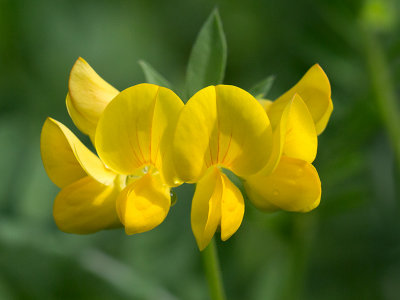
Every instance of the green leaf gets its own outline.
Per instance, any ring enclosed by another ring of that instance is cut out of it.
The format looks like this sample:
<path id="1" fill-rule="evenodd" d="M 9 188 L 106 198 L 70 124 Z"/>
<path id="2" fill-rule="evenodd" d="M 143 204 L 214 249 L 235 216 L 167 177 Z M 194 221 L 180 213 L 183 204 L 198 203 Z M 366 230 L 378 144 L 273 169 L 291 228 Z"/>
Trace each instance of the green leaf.
<path id="1" fill-rule="evenodd" d="M 188 63 L 186 79 L 186 94 L 189 98 L 198 91 L 206 86 L 220 84 L 223 80 L 225 71 L 227 55 L 227 48 L 225 36 L 222 26 L 222 23 L 217 8 L 211 14 L 204 24 L 199 33 L 192 49 Z"/>
<path id="2" fill-rule="evenodd" d="M 139 62 L 138 62 L 141 67 L 146 79 L 147 83 L 150 83 L 165 87 L 171 89 L 171 84 L 148 63 L 143 60 L 139 60 Z"/>
<path id="3" fill-rule="evenodd" d="M 250 94 L 252 94 L 255 98 L 260 99 L 265 98 L 266 96 L 269 92 L 273 84 L 275 78 L 276 77 L 271 75 L 271 76 L 268 77 L 259 82 L 255 85 L 249 90 Z"/>

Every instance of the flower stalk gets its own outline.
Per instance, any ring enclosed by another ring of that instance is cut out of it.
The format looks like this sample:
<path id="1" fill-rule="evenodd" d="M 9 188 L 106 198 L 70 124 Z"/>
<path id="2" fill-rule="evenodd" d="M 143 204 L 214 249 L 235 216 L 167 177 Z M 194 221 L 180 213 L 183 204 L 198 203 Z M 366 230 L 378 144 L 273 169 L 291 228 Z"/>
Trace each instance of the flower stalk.
<path id="1" fill-rule="evenodd" d="M 203 264 L 204 271 L 207 279 L 210 293 L 212 300 L 226 300 L 225 292 L 223 285 L 222 274 L 220 268 L 215 240 L 214 237 L 209 244 L 201 253 Z"/>

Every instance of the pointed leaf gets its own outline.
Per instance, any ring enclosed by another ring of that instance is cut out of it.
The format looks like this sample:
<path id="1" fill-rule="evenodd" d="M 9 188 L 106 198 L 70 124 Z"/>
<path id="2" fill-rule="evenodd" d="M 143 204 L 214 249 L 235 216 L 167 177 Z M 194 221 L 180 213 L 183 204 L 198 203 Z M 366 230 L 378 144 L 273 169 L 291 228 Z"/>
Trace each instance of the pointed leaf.
<path id="1" fill-rule="evenodd" d="M 222 23 L 217 9 L 215 9 L 204 24 L 198 35 L 191 52 L 187 68 L 186 83 L 186 93 L 188 98 L 189 98 L 202 88 L 210 85 L 214 85 L 222 83 L 225 71 L 227 54 L 227 48 L 225 36 L 222 26 Z"/>

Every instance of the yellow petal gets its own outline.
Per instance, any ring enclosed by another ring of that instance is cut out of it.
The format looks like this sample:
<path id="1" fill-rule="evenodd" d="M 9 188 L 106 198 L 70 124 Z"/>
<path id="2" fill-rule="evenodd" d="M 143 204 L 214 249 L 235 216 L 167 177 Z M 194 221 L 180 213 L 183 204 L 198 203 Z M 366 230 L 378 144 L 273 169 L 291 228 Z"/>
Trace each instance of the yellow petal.
<path id="1" fill-rule="evenodd" d="M 126 234 L 133 234 L 148 231 L 161 224 L 167 215 L 171 204 L 169 187 L 163 183 L 160 176 L 146 174 L 141 178 L 128 185 L 120 194 L 117 200 L 117 209 L 118 215 L 125 228 Z"/>
<path id="2" fill-rule="evenodd" d="M 88 128 L 95 127 L 89 121 L 81 116 L 81 115 L 75 108 L 72 104 L 71 98 L 69 94 L 69 92 L 66 97 L 66 104 L 67 110 L 70 116 L 74 116 L 73 121 L 76 126 L 80 131 L 85 133 L 89 136 L 91 140 L 93 145 L 94 145 L 94 129 L 89 132 L 84 128 Z"/>
<path id="3" fill-rule="evenodd" d="M 282 112 L 278 112 L 282 115 L 279 116 L 278 123 L 273 130 L 272 146 L 272 150 L 268 161 L 264 167 L 259 173 L 262 173 L 263 176 L 266 176 L 272 173 L 276 168 L 281 158 L 284 146 L 287 133 L 287 128 L 289 116 L 291 105 L 291 101 L 289 101 Z"/>
<path id="4" fill-rule="evenodd" d="M 223 188 L 222 188 L 221 211 L 221 239 L 224 241 L 230 238 L 237 230 L 240 226 L 243 218 L 244 212 L 244 200 L 242 195 L 240 191 L 228 178 L 225 174 L 221 174 L 222 184 Z"/>
<path id="5" fill-rule="evenodd" d="M 108 185 L 112 183 L 115 178 L 115 174 L 106 168 L 99 158 L 84 146 L 79 140 L 69 129 L 59 122 L 48 117 L 43 126 L 41 136 L 41 152 L 43 164 L 48 175 L 55 184 L 61 188 L 66 186 L 83 177 L 89 175 L 101 183 Z"/>
<path id="6" fill-rule="evenodd" d="M 210 167 L 205 174 L 197 184 L 194 196 L 192 201 L 191 216 L 191 222 L 192 230 L 200 250 L 201 252 L 209 244 L 221 220 L 221 200 L 223 187 L 220 172 L 216 167 Z"/>
<path id="7" fill-rule="evenodd" d="M 237 87 L 220 85 L 215 87 L 216 92 L 218 119 L 219 146 L 217 148 L 217 157 L 220 164 L 230 169 L 238 176 L 244 176 L 258 172 L 267 161 L 272 149 L 272 129 L 268 118 L 260 106 L 255 98 L 245 91 Z"/>
<path id="8" fill-rule="evenodd" d="M 268 175 L 274 171 L 282 155 L 307 161 L 307 162 L 312 163 L 316 157 L 317 151 L 317 137 L 313 120 L 307 106 L 299 95 L 295 94 L 292 98 L 287 100 L 283 111 L 277 111 L 269 112 L 270 119 L 279 120 L 273 131 L 273 148 L 270 158 L 268 162 L 261 172 L 265 175 Z M 281 114 L 277 116 L 273 114 Z"/>
<path id="9" fill-rule="evenodd" d="M 102 184 L 87 176 L 63 188 L 56 197 L 54 202 L 53 213 L 55 221 L 60 230 L 68 233 L 83 234 L 93 233 L 103 229 L 113 228 L 121 226 L 116 213 L 115 204 L 116 198 L 118 194 L 118 190 L 113 185 L 107 186 Z"/>
<path id="10" fill-rule="evenodd" d="M 173 155 L 176 168 L 179 176 L 183 181 L 190 182 L 195 181 L 202 176 L 206 169 L 213 164 L 212 151 L 210 144 L 216 144 L 215 134 L 211 136 L 217 117 L 215 97 L 215 88 L 211 86 L 201 90 L 192 97 L 184 106 L 179 117 L 173 141 Z"/>
<path id="11" fill-rule="evenodd" d="M 282 157 L 275 171 L 270 176 L 265 176 L 260 173 L 250 177 L 246 178 L 244 183 L 247 194 L 251 202 L 258 208 L 262 210 L 269 211 L 278 208 L 289 211 L 306 212 L 311 210 L 318 206 L 321 195 L 321 183 L 317 172 L 311 164 L 301 160 L 282 156 Z"/>
<path id="12" fill-rule="evenodd" d="M 133 174 L 137 168 L 147 165 L 154 165 L 158 170 L 162 170 L 165 165 L 166 169 L 173 164 L 168 165 L 164 160 L 170 146 L 175 123 L 179 113 L 183 105 L 182 101 L 171 90 L 151 84 L 139 84 L 123 91 L 108 105 L 99 121 L 96 133 L 96 147 L 100 157 L 111 168 L 121 174 Z M 172 176 L 174 172 L 170 170 L 165 170 L 166 177 Z M 171 178 L 166 179 L 168 182 Z"/>
<path id="13" fill-rule="evenodd" d="M 274 116 L 270 117 L 273 127 L 278 124 L 279 120 L 278 117 L 283 110 L 288 100 L 292 98 L 297 92 L 306 104 L 311 114 L 315 124 L 317 134 L 319 135 L 325 128 L 333 109 L 333 106 L 331 98 L 331 89 L 329 81 L 326 75 L 320 66 L 317 64 L 310 68 L 300 81 L 288 91 L 277 99 L 273 103 L 269 108 L 269 113 Z"/>
<path id="14" fill-rule="evenodd" d="M 310 163 L 314 162 L 317 152 L 317 136 L 312 117 L 306 105 L 302 99 L 298 94 L 295 94 L 288 104 L 285 110 L 289 110 L 285 115 L 284 113 L 280 123 L 281 127 L 285 122 L 285 131 L 283 147 L 282 151 L 284 155 L 306 161 Z"/>
<path id="15" fill-rule="evenodd" d="M 213 165 L 221 165 L 231 170 L 239 176 L 243 176 L 257 172 L 266 163 L 271 149 L 272 132 L 268 118 L 262 107 L 253 96 L 241 89 L 233 86 L 219 85 L 205 88 L 196 93 L 187 103 L 180 114 L 173 142 L 175 164 L 179 176 L 185 181 L 192 182 L 198 180 L 204 173 L 206 169 Z"/>
<path id="16" fill-rule="evenodd" d="M 67 107 L 70 115 L 76 126 L 84 133 L 90 136 L 93 142 L 98 120 L 107 104 L 120 92 L 102 79 L 83 58 L 78 58 L 71 71 L 69 81 L 69 100 L 67 96 Z"/>

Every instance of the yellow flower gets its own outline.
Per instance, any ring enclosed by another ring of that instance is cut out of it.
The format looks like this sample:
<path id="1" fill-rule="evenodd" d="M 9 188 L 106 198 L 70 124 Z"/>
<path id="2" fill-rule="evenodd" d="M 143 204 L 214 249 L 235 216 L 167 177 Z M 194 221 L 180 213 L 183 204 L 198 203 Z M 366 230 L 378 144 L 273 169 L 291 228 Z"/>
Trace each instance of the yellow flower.
<path id="1" fill-rule="evenodd" d="M 242 89 L 233 86 L 219 85 L 205 88 L 196 93 L 187 103 L 180 114 L 173 142 L 173 152 L 176 170 L 180 179 L 187 182 L 196 182 L 197 186 L 193 199 L 191 213 L 191 223 L 193 232 L 200 250 L 205 249 L 219 226 L 221 230 L 221 239 L 225 241 L 240 227 L 244 212 L 244 202 L 243 197 L 238 188 L 221 172 L 221 168 L 229 169 L 238 176 L 249 176 L 258 172 L 267 162 L 271 148 L 272 132 L 269 120 L 263 108 L 258 104 L 256 99 Z"/>
<path id="2" fill-rule="evenodd" d="M 139 84 L 123 91 L 115 97 L 105 109 L 99 121 L 96 131 L 95 143 L 98 154 L 107 167 L 126 178 L 126 186 L 119 195 L 116 205 L 119 218 L 124 225 L 127 234 L 132 234 L 147 231 L 158 225 L 165 219 L 171 204 L 170 187 L 179 185 L 181 182 L 177 179 L 171 157 L 171 149 L 170 145 L 179 113 L 183 107 L 183 103 L 178 96 L 168 89 L 151 84 Z"/>
<path id="3" fill-rule="evenodd" d="M 122 222 L 128 235 L 149 230 L 160 224 L 167 215 L 170 205 L 170 196 L 169 187 L 179 184 L 174 174 L 168 142 L 173 132 L 176 118 L 183 104 L 179 98 L 170 90 L 155 85 L 143 84 L 126 89 L 120 93 L 99 77 L 83 59 L 78 59 L 71 72 L 67 101 L 67 107 L 71 117 L 79 129 L 90 136 L 92 141 L 97 141 L 96 149 L 101 159 L 85 147 L 71 131 L 62 124 L 48 117 L 44 125 L 41 136 L 41 149 L 43 164 L 51 180 L 62 189 L 55 199 L 53 213 L 55 221 L 59 228 L 66 232 L 83 234 L 120 226 Z"/>
<path id="4" fill-rule="evenodd" d="M 307 212 L 318 206 L 321 198 L 321 183 L 317 171 L 312 165 L 317 153 L 317 135 L 325 129 L 333 108 L 329 81 L 320 65 L 314 65 L 294 87 L 273 102 L 261 101 L 271 121 L 274 143 L 271 157 L 265 167 L 259 173 L 244 178 L 244 184 L 248 197 L 255 206 L 264 211 L 272 211 L 280 209 L 291 211 Z"/>

